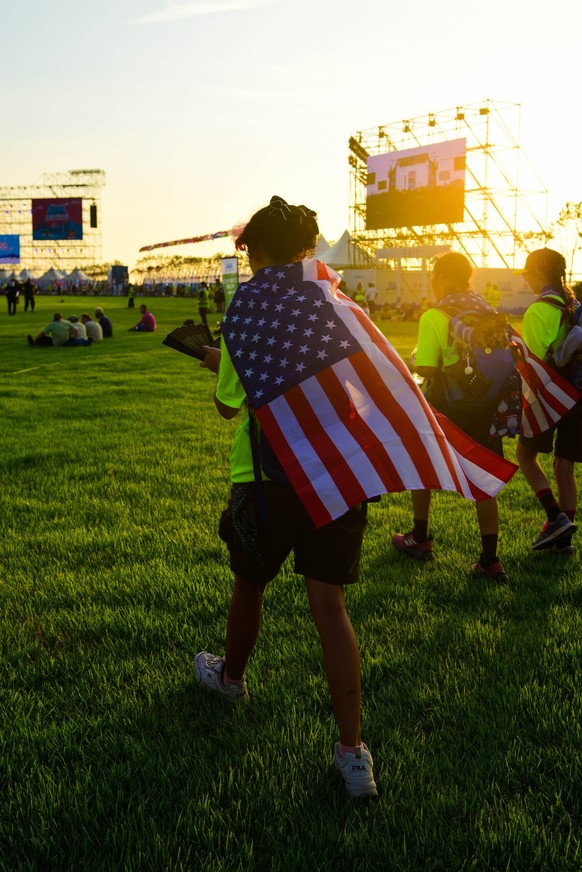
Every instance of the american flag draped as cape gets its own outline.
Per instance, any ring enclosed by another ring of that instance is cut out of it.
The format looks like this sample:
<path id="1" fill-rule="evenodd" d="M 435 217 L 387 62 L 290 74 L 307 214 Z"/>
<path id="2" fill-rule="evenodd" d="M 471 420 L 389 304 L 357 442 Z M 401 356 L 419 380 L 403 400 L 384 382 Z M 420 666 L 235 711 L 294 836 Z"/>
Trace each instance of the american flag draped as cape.
<path id="1" fill-rule="evenodd" d="M 581 394 L 554 369 L 534 355 L 527 347 L 519 334 L 513 332 L 510 344 L 517 349 L 519 355 L 517 365 L 521 378 L 522 388 L 522 400 L 521 433 L 527 437 L 535 436 L 554 426 L 581 398 Z"/>
<path id="2" fill-rule="evenodd" d="M 223 322 L 223 338 L 251 407 L 289 479 L 317 527 L 330 522 L 360 501 L 389 492 L 422 489 L 452 490 L 472 500 L 484 500 L 498 493 L 518 467 L 476 443 L 443 416 L 432 410 L 397 352 L 357 304 L 338 290 L 339 276 L 319 261 L 308 260 L 298 263 L 262 269 L 238 288 Z"/>

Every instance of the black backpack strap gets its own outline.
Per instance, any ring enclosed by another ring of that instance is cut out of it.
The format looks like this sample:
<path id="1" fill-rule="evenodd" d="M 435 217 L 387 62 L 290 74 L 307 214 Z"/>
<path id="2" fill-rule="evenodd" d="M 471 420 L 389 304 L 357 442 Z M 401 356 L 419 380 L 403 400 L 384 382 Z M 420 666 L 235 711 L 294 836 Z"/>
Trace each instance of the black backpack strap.
<path id="1" fill-rule="evenodd" d="M 249 434 L 253 467 L 258 516 L 260 523 L 265 524 L 267 517 L 267 508 L 261 467 L 258 428 L 258 423 L 254 412 L 250 406 L 248 407 L 249 427 Z"/>

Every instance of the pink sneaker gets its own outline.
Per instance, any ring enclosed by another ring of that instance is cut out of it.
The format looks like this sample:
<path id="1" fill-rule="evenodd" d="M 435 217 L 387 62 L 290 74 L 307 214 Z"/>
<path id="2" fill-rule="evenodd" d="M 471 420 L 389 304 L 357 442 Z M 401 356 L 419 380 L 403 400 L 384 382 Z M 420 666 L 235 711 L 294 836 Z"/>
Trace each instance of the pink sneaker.
<path id="1" fill-rule="evenodd" d="M 509 581 L 508 576 L 501 562 L 498 561 L 485 568 L 481 566 L 480 562 L 473 564 L 472 568 L 475 574 L 481 577 L 492 579 L 500 583 L 505 583 Z"/>
<path id="2" fill-rule="evenodd" d="M 433 559 L 432 546 L 432 538 L 428 537 L 424 542 L 419 543 L 416 539 L 413 532 L 405 534 L 396 533 L 392 536 L 392 545 L 400 552 L 416 559 L 428 561 Z"/>

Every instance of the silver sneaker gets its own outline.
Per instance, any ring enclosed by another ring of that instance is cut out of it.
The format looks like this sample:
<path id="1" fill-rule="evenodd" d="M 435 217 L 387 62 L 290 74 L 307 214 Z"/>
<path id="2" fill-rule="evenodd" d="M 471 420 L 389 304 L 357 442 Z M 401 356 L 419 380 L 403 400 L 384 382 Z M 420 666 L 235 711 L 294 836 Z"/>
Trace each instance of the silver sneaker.
<path id="1" fill-rule="evenodd" d="M 239 683 L 227 686 L 223 685 L 222 676 L 224 665 L 224 659 L 208 652 L 200 652 L 195 659 L 195 674 L 197 683 L 206 690 L 217 693 L 226 700 L 233 703 L 246 703 L 251 700 L 247 690 L 246 680 L 244 676 Z"/>
<path id="2" fill-rule="evenodd" d="M 535 550 L 542 550 L 547 548 L 552 544 L 554 540 L 562 537 L 566 534 L 574 533 L 577 529 L 575 524 L 570 520 L 566 514 L 560 513 L 552 523 L 546 521 L 532 547 Z"/>
<path id="3" fill-rule="evenodd" d="M 339 750 L 339 743 L 336 743 L 334 753 L 334 764 L 341 774 L 345 782 L 346 790 L 351 797 L 368 797 L 377 796 L 377 789 L 373 773 L 373 760 L 369 751 L 364 743 L 353 753 L 348 752 L 341 756 Z"/>

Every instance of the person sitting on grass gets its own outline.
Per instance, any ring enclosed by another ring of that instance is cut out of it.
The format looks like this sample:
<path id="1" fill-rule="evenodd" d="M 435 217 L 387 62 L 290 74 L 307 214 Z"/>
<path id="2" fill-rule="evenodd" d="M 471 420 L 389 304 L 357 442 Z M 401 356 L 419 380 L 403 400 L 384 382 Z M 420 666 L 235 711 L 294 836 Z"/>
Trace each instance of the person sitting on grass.
<path id="1" fill-rule="evenodd" d="M 81 319 L 86 331 L 87 337 L 91 343 L 103 341 L 103 332 L 100 324 L 92 319 L 88 313 L 84 313 L 81 315 Z"/>
<path id="2" fill-rule="evenodd" d="M 135 331 L 138 332 L 154 332 L 157 328 L 157 324 L 154 315 L 150 312 L 145 304 L 141 304 L 140 307 L 141 318 L 139 322 L 129 329 L 129 332 Z"/>
<path id="3" fill-rule="evenodd" d="M 74 333 L 72 337 L 65 343 L 67 346 L 82 345 L 88 345 L 89 343 L 84 324 L 79 319 L 77 315 L 71 315 L 69 318 L 70 323 L 73 325 Z"/>
<path id="4" fill-rule="evenodd" d="M 214 397 L 217 412 L 225 419 L 231 419 L 242 409 L 247 410 L 236 435 L 231 455 L 231 493 L 229 503 L 220 520 L 219 534 L 228 547 L 235 582 L 227 619 L 225 656 L 200 651 L 195 660 L 196 680 L 202 687 L 236 704 L 250 701 L 244 672 L 258 637 L 264 590 L 291 551 L 295 554 L 295 571 L 304 576 L 310 610 L 320 639 L 328 685 L 340 737 L 334 749 L 334 764 L 342 775 L 349 796 L 366 797 L 377 795 L 371 754 L 360 738 L 360 666 L 357 640 L 345 605 L 344 585 L 357 583 L 363 534 L 366 523 L 366 503 L 359 503 L 326 525 L 317 529 L 289 481 L 278 481 L 261 474 L 253 462 L 253 431 L 260 429 L 255 417 L 248 412 L 247 392 L 243 386 L 240 360 L 229 343 L 243 319 L 229 318 L 227 335 L 223 335 L 221 349 L 206 347 L 206 356 L 200 365 L 218 374 Z M 315 282 L 302 280 L 304 259 L 313 252 L 319 231 L 314 212 L 302 206 L 290 206 L 275 196 L 268 205 L 254 214 L 236 241 L 237 249 L 247 252 L 255 283 L 260 285 L 265 303 L 276 296 L 284 271 L 295 271 L 298 279 L 293 286 L 300 300 L 314 293 Z M 283 362 L 287 354 L 277 343 L 259 350 Z M 234 313 L 243 284 L 228 309 Z M 263 505 L 262 518 L 257 522 L 256 501 Z"/>
<path id="5" fill-rule="evenodd" d="M 75 335 L 75 330 L 73 325 L 70 321 L 63 319 L 62 313 L 56 312 L 53 317 L 52 321 L 34 338 L 29 334 L 27 340 L 30 345 L 43 346 L 65 346 Z"/>
<path id="6" fill-rule="evenodd" d="M 112 322 L 109 317 L 104 314 L 104 310 L 100 307 L 95 308 L 95 316 L 102 330 L 103 338 L 112 338 L 113 334 Z"/>

